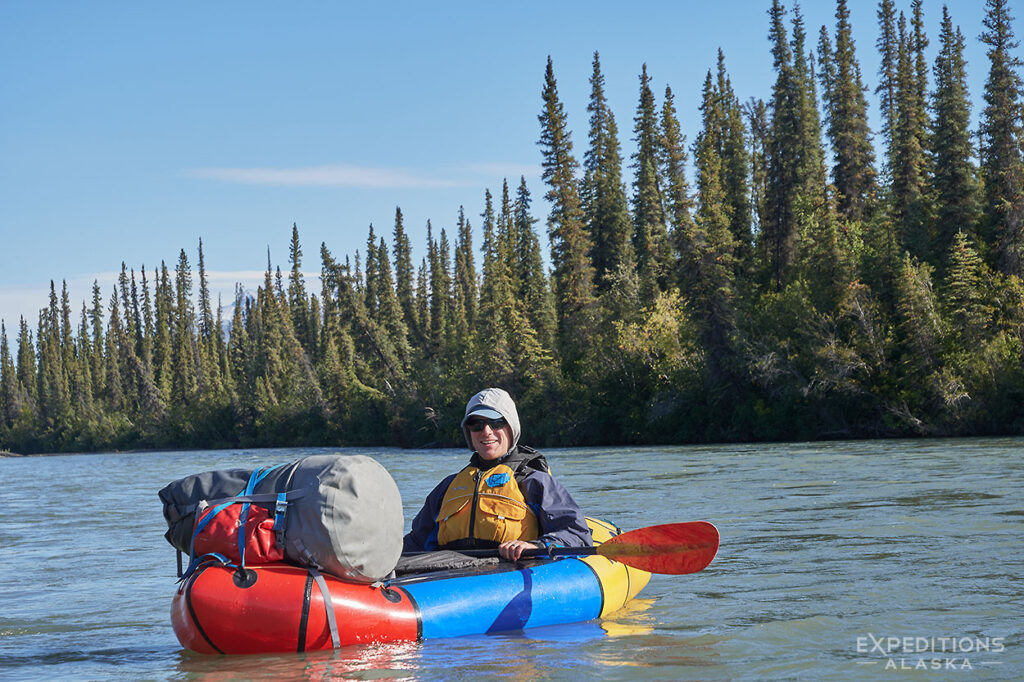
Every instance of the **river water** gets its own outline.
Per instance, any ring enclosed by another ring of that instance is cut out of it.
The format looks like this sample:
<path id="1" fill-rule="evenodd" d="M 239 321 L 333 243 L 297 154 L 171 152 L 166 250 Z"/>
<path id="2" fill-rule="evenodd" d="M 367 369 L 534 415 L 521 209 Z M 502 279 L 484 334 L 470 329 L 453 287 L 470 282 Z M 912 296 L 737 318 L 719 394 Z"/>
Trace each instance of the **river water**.
<path id="1" fill-rule="evenodd" d="M 710 520 L 722 533 L 717 560 L 703 572 L 687 576 L 654 576 L 638 600 L 604 621 L 502 634 L 303 654 L 236 657 L 201 656 L 181 649 L 170 626 L 169 610 L 176 579 L 174 550 L 161 538 L 165 528 L 156 492 L 171 480 L 204 470 L 262 466 L 330 450 L 310 449 L 123 453 L 0 459 L 0 679 L 131 679 L 140 680 L 357 679 L 463 680 L 483 678 L 573 680 L 795 679 L 1022 679 L 1024 667 L 1024 439 L 972 439 L 555 450 L 546 451 L 553 469 L 588 514 L 604 517 L 626 530 L 671 521 Z M 402 490 L 407 524 L 436 480 L 462 466 L 466 454 L 455 450 L 359 449 L 387 466 Z"/>

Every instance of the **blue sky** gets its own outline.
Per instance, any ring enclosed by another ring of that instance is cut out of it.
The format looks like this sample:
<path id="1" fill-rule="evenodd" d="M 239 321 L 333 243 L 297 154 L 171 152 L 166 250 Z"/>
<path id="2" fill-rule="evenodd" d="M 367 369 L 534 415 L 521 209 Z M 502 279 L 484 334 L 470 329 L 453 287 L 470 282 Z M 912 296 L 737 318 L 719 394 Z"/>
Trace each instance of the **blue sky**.
<path id="1" fill-rule="evenodd" d="M 212 286 L 229 302 L 236 281 L 254 287 L 265 269 L 268 247 L 274 264 L 286 269 L 292 223 L 298 224 L 307 272 L 318 273 L 321 242 L 340 258 L 364 249 L 369 224 L 390 240 L 396 205 L 402 208 L 417 264 L 425 253 L 426 220 L 451 232 L 461 205 L 478 232 L 485 188 L 498 195 L 505 177 L 514 189 L 523 174 L 535 198 L 534 212 L 545 235 L 537 117 L 546 58 L 550 54 L 580 160 L 586 144 L 588 82 L 594 50 L 599 51 L 609 99 L 628 156 L 641 67 L 646 62 L 658 99 L 671 84 L 685 134 L 692 140 L 697 131 L 700 86 L 720 47 L 739 99 L 768 98 L 774 77 L 767 38 L 767 0 L 483 3 L 479 2 L 176 2 L 4 0 L 0 5 L 0 312 L 12 341 L 22 314 L 34 329 L 39 309 L 47 304 L 50 280 L 67 281 L 76 312 L 97 278 L 108 298 L 122 261 L 135 270 L 174 266 L 183 247 L 194 266 L 201 237 Z M 979 41 L 984 8 L 981 0 L 948 2 L 952 18 L 964 31 L 975 120 L 988 66 Z M 852 23 L 862 71 L 869 89 L 876 87 L 877 2 L 850 0 Z M 834 30 L 834 2 L 804 2 L 803 12 L 811 47 L 822 23 Z M 937 50 L 941 3 L 925 0 L 930 62 Z M 910 13 L 910 0 L 897 0 L 897 8 Z"/>

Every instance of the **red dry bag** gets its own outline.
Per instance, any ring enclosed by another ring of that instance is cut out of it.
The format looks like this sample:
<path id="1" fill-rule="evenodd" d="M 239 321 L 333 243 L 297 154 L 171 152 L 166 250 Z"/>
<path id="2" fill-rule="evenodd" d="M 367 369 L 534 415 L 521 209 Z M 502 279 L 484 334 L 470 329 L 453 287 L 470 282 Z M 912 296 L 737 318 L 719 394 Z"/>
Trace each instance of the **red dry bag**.
<path id="1" fill-rule="evenodd" d="M 208 508 L 197 520 L 196 526 L 198 530 L 194 538 L 194 555 L 198 556 L 209 553 L 218 553 L 237 563 L 242 561 L 239 549 L 239 540 L 238 535 L 243 504 L 233 504 L 217 512 L 216 507 Z M 245 564 L 262 564 L 284 560 L 284 550 L 277 544 L 273 518 L 265 507 L 254 505 L 249 506 L 244 530 Z M 211 514 L 215 516 L 204 523 L 204 519 Z"/>

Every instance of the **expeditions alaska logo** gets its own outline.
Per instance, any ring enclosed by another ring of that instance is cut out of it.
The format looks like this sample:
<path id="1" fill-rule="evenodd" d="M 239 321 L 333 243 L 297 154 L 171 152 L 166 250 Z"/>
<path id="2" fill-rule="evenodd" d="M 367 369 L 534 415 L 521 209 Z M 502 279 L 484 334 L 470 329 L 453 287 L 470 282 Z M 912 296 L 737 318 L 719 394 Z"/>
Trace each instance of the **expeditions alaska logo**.
<path id="1" fill-rule="evenodd" d="M 865 636 L 856 637 L 856 652 L 867 659 L 856 660 L 859 665 L 884 665 L 885 670 L 965 670 L 986 669 L 1003 664 L 993 656 L 1005 651 L 1004 637 L 969 637 L 877 636 L 870 632 Z"/>

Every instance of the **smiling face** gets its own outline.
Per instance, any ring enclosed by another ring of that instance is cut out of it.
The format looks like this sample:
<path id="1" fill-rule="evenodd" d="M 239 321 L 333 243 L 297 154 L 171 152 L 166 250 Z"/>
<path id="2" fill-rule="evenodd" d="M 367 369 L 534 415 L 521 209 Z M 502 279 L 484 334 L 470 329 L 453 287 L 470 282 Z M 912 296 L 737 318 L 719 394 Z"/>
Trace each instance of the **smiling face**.
<path id="1" fill-rule="evenodd" d="M 495 431 L 488 424 L 480 431 L 470 431 L 470 436 L 474 450 L 482 459 L 490 461 L 495 460 L 503 456 L 511 449 L 512 441 L 512 428 L 506 424 Z"/>

